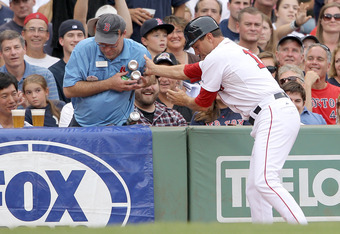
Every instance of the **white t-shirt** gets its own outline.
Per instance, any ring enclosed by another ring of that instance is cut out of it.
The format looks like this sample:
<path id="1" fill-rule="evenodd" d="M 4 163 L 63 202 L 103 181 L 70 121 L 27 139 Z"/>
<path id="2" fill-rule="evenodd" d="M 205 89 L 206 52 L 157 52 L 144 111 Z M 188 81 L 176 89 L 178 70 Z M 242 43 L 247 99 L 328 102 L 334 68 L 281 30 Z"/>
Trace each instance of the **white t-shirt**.
<path id="1" fill-rule="evenodd" d="M 63 106 L 60 114 L 59 127 L 68 127 L 73 117 L 74 111 L 74 110 L 73 106 L 71 102 L 70 102 Z"/>
<path id="2" fill-rule="evenodd" d="M 238 45 L 226 37 L 204 60 L 199 62 L 200 67 L 202 71 L 202 81 L 201 86 L 206 90 L 212 92 L 220 91 L 218 93 L 224 103 L 234 111 L 241 114 L 247 120 L 251 111 L 266 97 L 279 92 L 283 92 L 283 91 L 263 63 L 259 60 L 257 56 L 253 54 L 247 49 Z"/>
<path id="3" fill-rule="evenodd" d="M 24 56 L 24 60 L 30 64 L 46 68 L 48 68 L 60 60 L 59 58 L 50 56 L 51 55 L 46 54 L 45 58 L 39 59 L 34 58 L 30 57 L 25 54 Z"/>

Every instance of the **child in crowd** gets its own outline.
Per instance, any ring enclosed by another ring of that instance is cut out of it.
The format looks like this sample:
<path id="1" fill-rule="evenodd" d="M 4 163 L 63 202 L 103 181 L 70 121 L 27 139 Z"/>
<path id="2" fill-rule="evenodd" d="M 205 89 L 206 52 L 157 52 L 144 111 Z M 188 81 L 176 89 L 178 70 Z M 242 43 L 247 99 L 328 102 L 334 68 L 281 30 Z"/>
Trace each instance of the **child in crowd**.
<path id="1" fill-rule="evenodd" d="M 305 106 L 306 98 L 306 94 L 305 90 L 301 84 L 297 82 L 293 81 L 282 84 L 282 88 L 287 94 L 295 105 L 299 112 L 300 116 L 300 120 L 302 124 L 309 125 L 325 125 L 327 124 L 325 120 L 322 116 L 322 115 L 308 111 L 306 107 Z"/>
<path id="2" fill-rule="evenodd" d="M 31 109 L 45 109 L 45 113 L 44 126 L 49 127 L 58 127 L 58 124 L 60 116 L 60 111 L 65 104 L 64 102 L 57 100 L 52 101 L 47 98 L 49 94 L 49 88 L 47 87 L 47 83 L 44 77 L 40 75 L 34 74 L 29 76 L 24 80 L 23 85 L 23 90 L 24 96 L 27 100 L 30 106 L 26 110 L 25 119 L 28 123 L 32 124 L 32 120 Z"/>
<path id="3" fill-rule="evenodd" d="M 143 24 L 140 31 L 141 35 L 141 41 L 143 45 L 147 48 L 153 58 L 158 54 L 166 50 L 167 46 L 167 36 L 174 30 L 174 26 L 170 24 L 165 24 L 161 19 L 157 18 L 151 18 L 153 19 L 146 20 Z"/>
<path id="4" fill-rule="evenodd" d="M 211 106 L 210 107 L 208 111 L 201 111 L 195 112 L 192 118 L 190 125 L 196 125 L 219 126 L 225 126 L 246 125 L 250 125 L 249 121 L 247 120 L 243 120 L 240 114 L 238 113 L 233 112 L 230 108 L 223 103 L 219 96 L 217 96 L 215 100 Z"/>

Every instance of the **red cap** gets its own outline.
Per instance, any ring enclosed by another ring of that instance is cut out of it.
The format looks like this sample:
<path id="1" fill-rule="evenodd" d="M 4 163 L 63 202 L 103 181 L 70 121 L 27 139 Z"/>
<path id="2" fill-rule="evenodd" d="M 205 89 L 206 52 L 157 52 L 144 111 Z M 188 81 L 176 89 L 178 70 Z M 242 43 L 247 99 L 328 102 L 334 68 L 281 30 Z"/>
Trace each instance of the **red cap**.
<path id="1" fill-rule="evenodd" d="M 26 25 L 28 22 L 29 21 L 32 19 L 39 19 L 43 20 L 48 26 L 48 20 L 46 16 L 41 13 L 37 12 L 38 13 L 32 13 L 27 16 L 26 17 L 24 21 L 24 25 Z"/>

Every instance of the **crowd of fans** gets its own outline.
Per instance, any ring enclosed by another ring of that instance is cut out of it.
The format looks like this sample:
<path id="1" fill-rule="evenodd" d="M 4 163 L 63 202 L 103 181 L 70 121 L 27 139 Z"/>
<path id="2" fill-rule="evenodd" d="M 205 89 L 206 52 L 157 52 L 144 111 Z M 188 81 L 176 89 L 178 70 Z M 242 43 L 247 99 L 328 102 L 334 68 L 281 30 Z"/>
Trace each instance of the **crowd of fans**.
<path id="1" fill-rule="evenodd" d="M 170 77 L 143 76 L 145 61 L 145 55 L 153 60 L 155 64 L 171 66 L 179 64 L 194 64 L 204 59 L 203 55 L 195 55 L 195 48 L 185 48 L 185 38 L 184 33 L 186 24 L 194 18 L 207 15 L 212 17 L 219 25 L 223 35 L 248 50 L 250 55 L 259 60 L 296 105 L 301 117 L 301 124 L 311 125 L 324 124 L 334 125 L 340 123 L 340 0 L 325 0 L 323 5 L 295 0 L 189 0 L 159 0 L 155 1 L 113 0 L 82 0 L 66 1 L 10 0 L 0 2 L 0 127 L 7 128 L 13 127 L 11 120 L 11 109 L 26 108 L 25 127 L 33 124 L 29 109 L 46 109 L 45 126 L 74 127 L 121 125 L 131 124 L 129 121 L 131 113 L 138 114 L 138 118 L 134 123 L 153 126 L 215 125 L 216 126 L 249 125 L 248 120 L 243 120 L 240 114 L 235 113 L 217 97 L 212 106 L 206 111 L 195 112 L 184 106 L 174 105 L 167 97 L 168 90 L 183 89 L 190 96 L 197 96 L 200 82 L 174 80 Z M 130 60 L 136 61 L 137 67 L 132 68 Z"/>

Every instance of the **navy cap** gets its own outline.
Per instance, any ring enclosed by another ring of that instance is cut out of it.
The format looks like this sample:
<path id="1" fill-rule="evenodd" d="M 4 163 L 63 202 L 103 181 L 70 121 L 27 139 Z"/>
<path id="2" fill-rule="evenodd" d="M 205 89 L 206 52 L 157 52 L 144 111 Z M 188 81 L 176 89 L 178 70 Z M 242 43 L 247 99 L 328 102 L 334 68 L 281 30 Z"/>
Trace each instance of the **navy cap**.
<path id="1" fill-rule="evenodd" d="M 72 19 L 68 19 L 70 20 L 63 21 L 61 25 L 59 27 L 59 32 L 58 30 L 59 37 L 63 37 L 67 32 L 74 30 L 81 30 L 85 36 L 85 30 L 82 23 L 80 21 Z"/>
<path id="2" fill-rule="evenodd" d="M 175 57 L 172 53 L 164 52 L 161 53 L 155 56 L 155 59 L 154 57 L 153 61 L 155 64 L 159 64 L 165 62 L 169 63 L 171 65 L 177 65 L 178 63 Z"/>
<path id="3" fill-rule="evenodd" d="M 314 41 L 315 43 L 319 43 L 319 40 L 317 39 L 318 38 L 312 35 L 308 35 L 302 38 L 302 42 L 303 42 L 307 39 L 315 40 Z"/>
<path id="4" fill-rule="evenodd" d="M 296 36 L 290 35 L 286 36 L 285 36 L 280 39 L 277 45 L 277 48 L 284 42 L 287 40 L 293 40 L 297 42 L 302 48 L 303 46 L 303 44 L 300 38 Z"/>
<path id="5" fill-rule="evenodd" d="M 174 30 L 174 26 L 170 24 L 165 24 L 162 19 L 156 18 L 151 18 L 153 19 L 146 20 L 141 27 L 140 32 L 141 37 L 146 37 L 144 36 L 152 30 L 157 29 L 164 29 L 168 32 L 166 33 L 169 34 Z"/>

